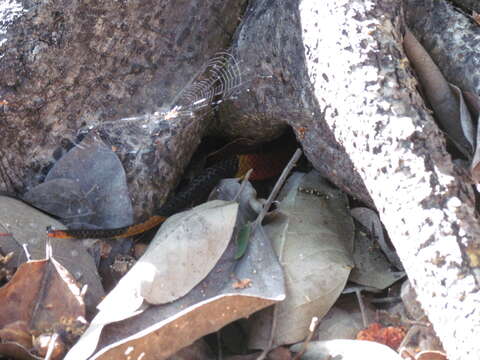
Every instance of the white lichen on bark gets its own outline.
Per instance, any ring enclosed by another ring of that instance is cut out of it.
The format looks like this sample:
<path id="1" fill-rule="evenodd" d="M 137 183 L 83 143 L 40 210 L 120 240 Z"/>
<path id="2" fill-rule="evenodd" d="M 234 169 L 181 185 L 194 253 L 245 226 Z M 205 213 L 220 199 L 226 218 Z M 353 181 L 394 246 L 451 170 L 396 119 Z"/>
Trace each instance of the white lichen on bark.
<path id="1" fill-rule="evenodd" d="M 480 336 L 480 293 L 475 275 L 477 263 L 469 255 L 467 249 L 476 249 L 472 252 L 477 255 L 480 230 L 475 218 L 472 190 L 463 180 L 446 152 L 443 136 L 419 96 L 402 48 L 399 22 L 401 10 L 396 1 L 362 2 L 345 0 L 321 2 L 303 0 L 301 7 L 302 23 L 308 70 L 320 107 L 325 110 L 325 120 L 352 159 L 379 211 L 382 219 L 406 269 L 416 288 L 420 300 L 448 352 L 451 359 L 476 359 L 480 351 L 480 344 L 468 340 Z"/>

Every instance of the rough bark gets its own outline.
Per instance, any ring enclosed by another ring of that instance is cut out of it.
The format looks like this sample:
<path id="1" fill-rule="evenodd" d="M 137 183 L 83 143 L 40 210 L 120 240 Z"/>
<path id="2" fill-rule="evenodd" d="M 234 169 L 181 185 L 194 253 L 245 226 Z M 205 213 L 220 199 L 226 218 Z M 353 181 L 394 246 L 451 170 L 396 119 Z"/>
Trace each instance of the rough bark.
<path id="1" fill-rule="evenodd" d="M 320 107 L 325 110 L 325 118 L 336 138 L 345 148 L 367 186 L 423 306 L 451 359 L 477 359 L 480 352 L 480 343 L 471 340 L 480 336 L 480 303 L 479 280 L 480 229 L 474 209 L 474 197 L 471 188 L 462 177 L 462 171 L 454 166 L 445 148 L 444 138 L 416 91 L 416 83 L 401 45 L 403 30 L 401 4 L 393 0 L 359 2 L 344 0 L 319 3 L 313 0 L 304 0 L 301 4 L 301 15 L 308 70 Z M 321 76 L 335 65 L 336 70 L 328 71 L 328 81 Z"/>
<path id="2" fill-rule="evenodd" d="M 461 13 L 455 10 L 453 6 L 444 0 L 406 0 L 406 20 L 411 31 L 429 53 L 432 58 L 442 71 L 447 80 L 465 90 L 480 94 L 480 58 L 479 54 L 480 38 L 480 26 Z"/>
<path id="3" fill-rule="evenodd" d="M 277 132 L 286 124 L 290 125 L 295 132 L 307 157 L 318 171 L 341 189 L 372 207 L 374 206 L 368 191 L 344 149 L 335 139 L 332 132 L 325 122 L 320 121 L 323 116 L 314 96 L 306 70 L 300 27 L 300 20 L 297 1 L 279 1 L 257 0 L 251 2 L 251 11 L 247 13 L 242 26 L 236 34 L 232 48 L 234 55 L 238 58 L 246 78 L 251 80 L 247 85 L 251 91 L 243 91 L 234 98 L 226 102 L 221 114 L 226 114 L 220 124 L 222 131 L 230 136 L 248 136 L 264 141 Z"/>
<path id="4" fill-rule="evenodd" d="M 241 17 L 245 1 L 172 1 L 168 0 L 156 1 L 76 1 L 48 0 L 32 8 L 10 25 L 0 52 L 4 53 L 0 61 L 0 98 L 2 102 L 0 116 L 0 189 L 21 192 L 40 182 L 53 159 L 52 154 L 66 139 L 74 141 L 78 128 L 126 117 L 151 113 L 169 105 L 172 100 L 206 61 L 215 53 L 228 45 Z M 206 127 L 205 123 L 184 121 L 177 126 L 177 134 L 166 137 L 156 144 L 150 138 L 144 155 L 133 165 L 127 165 L 129 150 L 120 148 L 119 154 L 124 162 L 137 214 L 142 213 L 143 206 L 151 211 L 152 203 L 163 198 L 176 181 L 197 146 Z M 160 162 L 158 167 L 154 167 L 153 161 Z M 146 170 L 138 173 L 140 166 Z"/>
<path id="5" fill-rule="evenodd" d="M 466 11 L 470 11 L 468 12 L 474 11 L 478 13 L 480 13 L 480 3 L 476 0 L 452 0 L 452 3 L 460 7 Z"/>
<path id="6" fill-rule="evenodd" d="M 150 113 L 160 108 L 168 108 L 173 98 L 212 53 L 226 46 L 241 11 L 238 3 L 184 1 L 180 2 L 164 1 L 158 4 L 141 2 L 119 3 L 111 0 L 100 4 L 80 2 L 64 3 L 60 0 L 51 0 L 30 11 L 10 28 L 8 40 L 4 45 L 6 55 L 0 61 L 0 93 L 5 102 L 0 119 L 4 136 L 0 140 L 2 160 L 0 167 L 0 188 L 22 191 L 40 182 L 52 161 L 52 154 L 65 138 L 73 138 L 80 126 L 113 121 L 124 117 Z M 320 137 L 309 131 L 302 141 L 306 154 L 320 172 L 344 190 L 373 206 L 367 190 L 342 147 L 338 145 L 328 127 L 317 121 L 320 115 L 307 80 L 301 43 L 297 2 L 252 1 L 232 46 L 232 52 L 239 60 L 243 88 L 232 101 L 225 102 L 220 109 L 219 120 L 211 128 L 212 132 L 224 135 L 250 137 L 262 142 L 276 136 L 290 123 L 302 138 L 306 129 L 316 129 Z M 202 118 L 179 118 L 173 126 L 167 121 L 160 120 L 156 130 L 157 136 L 143 135 L 141 141 L 126 128 L 117 133 L 111 132 L 119 156 L 124 164 L 135 211 L 137 217 L 152 213 L 154 205 L 160 203 L 175 184 L 208 126 L 208 121 Z"/>

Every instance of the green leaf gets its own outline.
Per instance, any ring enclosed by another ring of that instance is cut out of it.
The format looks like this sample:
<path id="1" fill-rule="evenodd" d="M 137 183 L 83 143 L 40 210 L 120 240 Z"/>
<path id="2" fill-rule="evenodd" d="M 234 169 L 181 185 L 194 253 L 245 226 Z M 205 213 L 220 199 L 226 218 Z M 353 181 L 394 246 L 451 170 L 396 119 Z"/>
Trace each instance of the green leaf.
<path id="1" fill-rule="evenodd" d="M 252 227 L 252 223 L 248 222 L 250 223 L 247 223 L 240 229 L 239 234 L 237 238 L 236 243 L 235 260 L 237 260 L 241 258 L 245 253 L 247 249 L 251 233 Z"/>

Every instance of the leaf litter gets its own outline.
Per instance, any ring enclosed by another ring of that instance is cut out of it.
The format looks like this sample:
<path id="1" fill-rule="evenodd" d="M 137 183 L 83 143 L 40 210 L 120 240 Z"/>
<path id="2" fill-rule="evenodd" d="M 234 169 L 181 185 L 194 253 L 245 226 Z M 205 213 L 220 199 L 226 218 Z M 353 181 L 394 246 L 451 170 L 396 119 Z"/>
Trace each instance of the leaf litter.
<path id="1" fill-rule="evenodd" d="M 282 300 L 285 296 L 283 273 L 270 244 L 269 235 L 262 226 L 255 226 L 255 209 L 263 208 L 254 193 L 253 189 L 248 183 L 239 199 L 240 204 L 232 239 L 218 249 L 211 262 L 190 278 L 183 273 L 173 274 L 150 269 L 135 272 L 147 280 L 140 287 L 136 284 L 124 293 L 115 289 L 99 307 L 100 311 L 79 344 L 86 345 L 80 352 L 77 346 L 67 355 L 74 359 L 88 352 L 93 358 L 114 359 L 124 355 L 125 351 L 138 356 L 153 353 L 166 357 L 204 335 L 220 328 L 226 324 Z M 187 84 L 185 91 L 166 112 L 124 119 L 114 125 L 107 123 L 91 127 L 92 132 L 55 165 L 44 183 L 28 193 L 26 198 L 40 208 L 63 217 L 72 226 L 113 227 L 132 224 L 131 202 L 129 202 L 125 171 L 115 154 L 115 135 L 126 131 L 137 137 L 140 128 L 149 137 L 161 128 L 164 120 L 171 126 L 175 118 L 193 116 L 196 111 L 206 111 L 237 87 L 234 73 L 216 83 L 198 82 L 192 87 L 201 86 L 191 93 Z M 293 207 L 306 194 L 321 199 L 337 218 L 336 229 L 323 230 L 327 234 L 351 230 L 351 217 L 332 205 L 335 197 L 345 204 L 345 197 L 331 188 L 306 182 L 308 186 L 289 185 L 284 187 L 301 195 L 293 201 Z M 335 301 L 344 285 L 353 264 L 351 257 L 351 245 L 343 243 L 343 250 L 336 249 L 328 261 L 344 267 L 333 275 L 330 268 L 310 270 L 310 277 L 316 276 L 321 279 L 318 272 L 327 274 L 333 290 L 331 297 L 318 312 L 323 316 Z M 298 294 L 306 301 L 291 311 L 295 326 L 286 330 L 285 337 L 301 339 L 307 329 L 318 289 L 306 295 L 300 289 Z M 290 232 L 293 222 L 299 222 L 296 237 L 302 238 L 311 231 L 304 228 L 303 213 L 296 214 L 293 210 L 287 221 L 280 215 L 272 215 L 270 221 L 281 229 L 286 226 Z M 202 256 L 188 255 L 162 258 L 175 263 L 189 262 L 196 257 L 202 263 Z M 225 181 L 217 194 L 238 191 L 238 182 Z M 159 297 L 148 290 L 154 282 L 169 289 Z M 126 153 L 141 156 L 144 144 L 140 140 L 138 148 L 127 149 Z M 159 249 L 147 251 L 151 261 L 147 267 L 157 261 Z M 109 170 L 103 177 L 97 178 L 102 161 Z M 286 239 L 280 241 L 281 260 L 289 257 L 284 254 Z M 116 302 L 124 305 L 119 313 L 112 314 L 114 306 Z M 50 196 L 58 187 L 66 191 L 62 196 Z M 287 284 L 294 271 L 286 267 Z M 183 290 L 168 288 L 173 283 Z M 199 96 L 202 89 L 212 91 Z M 302 270 L 304 265 L 301 261 L 297 266 Z M 8 233 L 11 227 L 0 229 Z M 45 228 L 41 225 L 36 227 L 36 231 Z M 189 280 L 176 282 L 173 278 Z M 322 228 L 322 221 L 314 224 Z M 57 225 L 54 221 L 48 220 L 49 224 Z M 316 259 L 310 263 L 326 261 Z M 105 138 L 110 146 L 103 144 Z M 197 96 L 196 100 L 192 102 L 192 96 Z M 190 224 L 184 228 L 189 232 Z M 294 340 L 283 340 L 290 344 Z M 18 255 L 20 247 L 16 246 Z"/>
<path id="2" fill-rule="evenodd" d="M 0 289 L 0 304 L 2 308 L 0 315 L 0 336 L 2 340 L 0 350 L 2 354 L 14 357 L 43 358 L 49 353 L 52 360 L 63 358 L 67 348 L 71 346 L 84 331 L 86 323 L 86 310 L 81 287 L 72 276 L 50 253 L 46 259 L 28 261 L 20 266 L 10 281 Z M 47 246 L 48 252 L 52 251 L 51 247 Z"/>
<path id="3" fill-rule="evenodd" d="M 212 332 L 237 319 L 248 316 L 258 310 L 285 298 L 282 270 L 266 236 L 262 227 L 256 227 L 252 234 L 246 253 L 239 261 L 235 260 L 236 245 L 234 239 L 244 221 L 248 219 L 253 220 L 254 213 L 249 204 L 255 192 L 248 182 L 239 198 L 239 211 L 231 226 L 235 234 L 229 241 L 227 248 L 208 275 L 189 292 L 175 301 L 161 305 L 152 305 L 144 301 L 134 302 L 133 311 L 123 320 L 109 323 L 110 319 L 120 320 L 115 310 L 108 306 L 104 307 L 100 304 L 100 312 L 80 340 L 68 354 L 66 359 L 74 359 L 86 357 L 96 351 L 92 358 L 107 359 L 116 359 L 128 350 L 132 357 L 153 353 L 159 358 L 167 357 L 204 335 Z M 236 194 L 240 186 L 236 180 L 225 180 L 215 193 L 220 199 L 224 196 L 231 199 L 230 193 Z M 249 287 L 234 286 L 237 281 L 249 279 Z M 187 238 L 192 235 L 186 224 Z M 107 302 L 119 301 L 118 297 L 110 301 L 106 297 Z M 193 241 L 202 241 L 197 236 Z M 227 206 L 232 207 L 232 203 L 226 202 Z M 184 277 L 191 276 L 185 271 Z M 173 285 L 165 282 L 165 287 Z M 181 213 L 176 216 L 186 216 Z M 235 221 L 237 225 L 233 228 Z"/>
<path id="4" fill-rule="evenodd" d="M 426 51 L 407 28 L 404 39 L 404 49 L 417 74 L 427 99 L 434 111 L 434 115 L 447 136 L 453 143 L 457 149 L 468 161 L 468 169 L 474 183 L 480 183 L 480 169 L 479 165 L 480 159 L 480 129 L 479 125 L 480 99 L 478 95 L 461 89 L 456 85 L 448 83 L 437 66 Z"/>
<path id="5" fill-rule="evenodd" d="M 48 238 L 44 230 L 48 225 L 62 226 L 58 221 L 31 207 L 22 201 L 6 196 L 0 196 L 0 232 L 12 234 L 1 239 L 0 249 L 3 254 L 13 253 L 13 258 L 8 264 L 15 269 L 27 260 L 25 248 L 29 253 L 32 260 L 43 259 L 45 255 L 46 243 L 50 241 L 55 259 L 65 267 L 74 277 L 78 281 L 87 286 L 85 301 L 87 308 L 87 314 L 93 314 L 97 305 L 104 293 L 96 267 L 92 257 L 80 242 L 73 240 Z"/>
<path id="6" fill-rule="evenodd" d="M 263 349 L 297 342 L 307 337 L 310 320 L 315 316 L 322 318 L 341 294 L 353 265 L 353 221 L 348 212 L 346 196 L 326 183 L 315 170 L 307 174 L 293 173 L 279 196 L 280 202 L 277 212 L 268 219 L 265 229 L 271 240 L 276 253 L 280 260 L 285 272 L 287 291 L 287 299 L 272 309 L 268 309 L 254 315 L 249 322 L 249 347 Z M 268 344 L 273 333 L 273 344 Z"/>

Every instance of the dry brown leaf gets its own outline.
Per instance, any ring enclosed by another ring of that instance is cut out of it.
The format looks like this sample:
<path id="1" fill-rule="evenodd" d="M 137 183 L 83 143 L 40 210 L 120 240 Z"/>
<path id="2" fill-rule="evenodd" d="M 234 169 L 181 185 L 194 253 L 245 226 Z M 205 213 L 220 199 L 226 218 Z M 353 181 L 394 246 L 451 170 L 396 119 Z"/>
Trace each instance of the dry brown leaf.
<path id="1" fill-rule="evenodd" d="M 2 341 L 20 345 L 24 349 L 33 349 L 35 344 L 32 340 L 44 334 L 60 333 L 71 341 L 75 340 L 83 332 L 85 324 L 85 305 L 80 294 L 80 288 L 65 268 L 54 259 L 31 261 L 21 265 L 9 283 L 0 288 L 0 305 L 2 309 L 0 313 L 0 334 Z M 51 359 L 59 359 L 64 353 L 57 353 L 57 357 Z"/>
<path id="2" fill-rule="evenodd" d="M 0 233 L 11 233 L 12 237 L 2 237 L 0 248 L 3 253 L 13 252 L 15 256 L 7 265 L 15 268 L 27 260 L 23 246 L 26 246 L 32 259 L 43 259 L 45 255 L 45 243 L 50 241 L 55 259 L 67 269 L 77 281 L 88 286 L 85 296 L 85 301 L 88 313 L 93 313 L 97 305 L 104 293 L 96 267 L 92 257 L 78 240 L 48 238 L 45 230 L 47 226 L 52 225 L 61 228 L 62 224 L 41 212 L 18 200 L 5 196 L 0 196 Z"/>
<path id="3" fill-rule="evenodd" d="M 225 325 L 239 318 L 247 316 L 256 311 L 284 298 L 283 274 L 268 240 L 263 235 L 262 227 L 252 234 L 251 244 L 241 261 L 234 261 L 235 241 L 231 241 L 223 255 L 206 278 L 194 287 L 189 293 L 172 303 L 160 305 L 144 305 L 136 316 L 106 325 L 108 318 L 96 317 L 88 330 L 77 345 L 67 355 L 65 360 L 85 358 L 96 352 L 91 359 L 117 359 L 123 357 L 126 352 L 133 358 L 142 357 L 142 359 L 164 359 L 206 334 L 216 331 Z M 238 216 L 238 226 L 253 219 L 250 215 L 255 215 L 248 205 L 255 191 L 249 183 L 240 196 L 240 210 Z M 214 192 L 222 195 L 226 201 L 237 194 L 240 186 L 236 180 L 222 182 L 222 190 Z M 252 279 L 251 287 L 240 289 L 232 289 L 232 279 L 248 279 Z M 120 296 L 121 301 L 128 307 L 128 300 Z"/>

